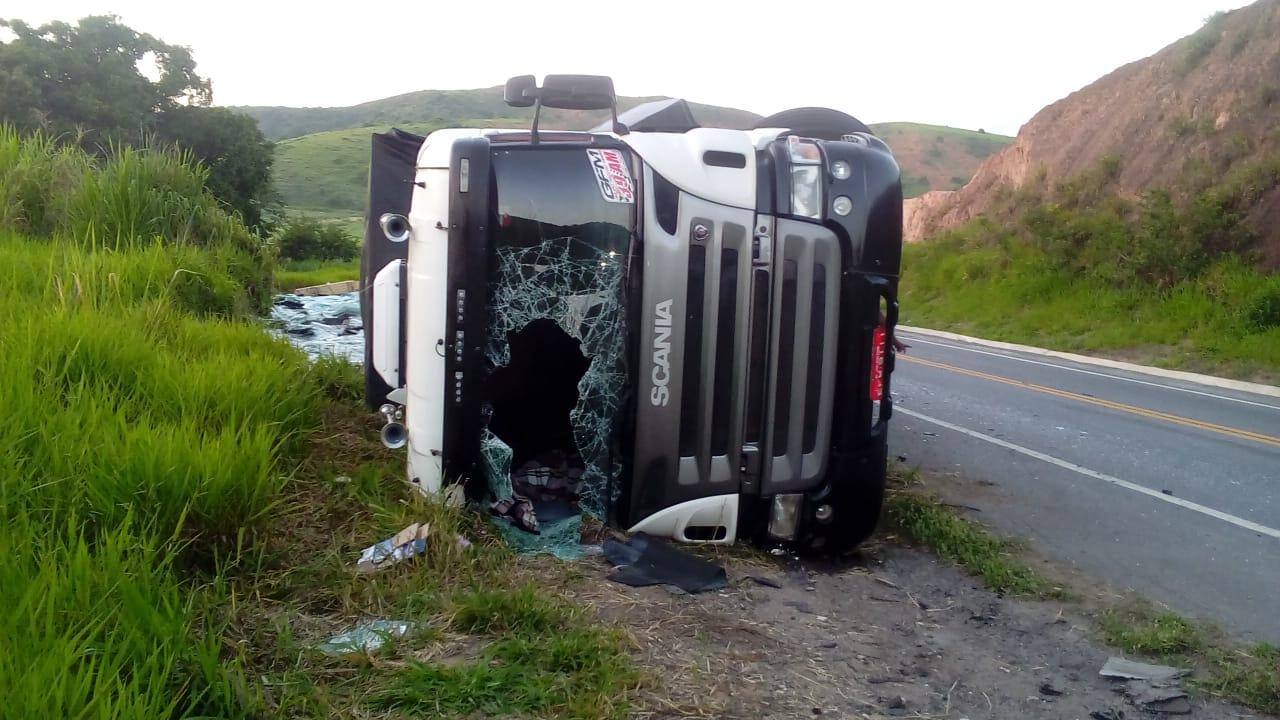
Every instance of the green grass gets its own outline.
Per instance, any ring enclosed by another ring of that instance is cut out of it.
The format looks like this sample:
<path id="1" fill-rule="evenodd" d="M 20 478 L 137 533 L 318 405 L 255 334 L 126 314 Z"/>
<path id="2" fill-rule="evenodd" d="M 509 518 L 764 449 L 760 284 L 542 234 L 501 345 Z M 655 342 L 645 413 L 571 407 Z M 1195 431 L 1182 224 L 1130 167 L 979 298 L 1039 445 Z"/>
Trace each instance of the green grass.
<path id="1" fill-rule="evenodd" d="M 316 421 L 316 395 L 305 359 L 238 314 L 248 301 L 231 293 L 236 283 L 206 250 L 147 248 L 113 251 L 0 233 L 0 309 L 7 321 L 0 339 L 0 402 L 7 420 L 0 427 L 0 583 L 4 599 L 0 620 L 0 694 L 13 717 L 168 717 L 197 714 L 237 716 L 245 711 L 236 689 L 244 685 L 244 669 L 220 639 L 228 597 L 211 570 L 238 561 L 243 546 L 282 499 L 291 457 Z"/>
<path id="2" fill-rule="evenodd" d="M 987 338 L 1086 353 L 1116 353 L 1166 367 L 1218 372 L 1232 376 L 1274 379 L 1280 372 L 1280 327 L 1264 325 L 1254 318 L 1280 293 L 1280 276 L 1265 276 L 1231 257 L 1220 260 L 1203 276 L 1163 290 L 1140 285 L 1122 289 L 1096 279 L 1066 276 L 1050 267 L 1034 250 L 1023 248 L 968 250 L 943 243 L 905 248 L 900 323 L 955 331 Z"/>
<path id="3" fill-rule="evenodd" d="M 627 691 L 640 680 L 624 650 L 623 639 L 615 632 L 594 628 L 578 609 L 532 585 L 514 588 L 474 590 L 454 597 L 452 627 L 463 632 L 492 638 L 472 661 L 450 665 L 415 663 L 373 692 L 373 706 L 420 712 L 431 711 L 459 715 L 509 716 L 515 714 L 553 714 L 569 718 L 608 718 L 625 716 Z"/>
<path id="4" fill-rule="evenodd" d="M 330 261 L 290 261 L 281 264 L 275 275 L 277 287 L 284 292 L 289 292 L 298 288 L 335 282 L 359 279 L 360 260 L 342 262 Z"/>
<path id="5" fill-rule="evenodd" d="M 1022 561 L 1017 544 L 1010 540 L 996 536 L 980 524 L 964 518 L 930 494 L 918 492 L 910 487 L 915 482 L 914 474 L 894 469 L 894 486 L 886 499 L 885 513 L 890 525 L 911 541 L 927 547 L 941 558 L 959 565 L 982 579 L 986 585 L 997 592 L 1030 597 L 1056 597 L 1062 592 Z"/>

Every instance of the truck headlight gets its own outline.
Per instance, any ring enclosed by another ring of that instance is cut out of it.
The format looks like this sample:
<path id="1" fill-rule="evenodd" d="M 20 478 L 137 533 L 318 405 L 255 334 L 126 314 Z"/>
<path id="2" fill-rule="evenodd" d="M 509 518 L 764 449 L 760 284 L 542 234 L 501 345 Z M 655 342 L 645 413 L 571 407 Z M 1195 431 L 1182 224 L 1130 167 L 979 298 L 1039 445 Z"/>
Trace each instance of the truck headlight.
<path id="1" fill-rule="evenodd" d="M 810 140 L 803 140 L 796 136 L 788 136 L 787 141 L 791 164 L 791 211 L 793 215 L 801 216 L 817 219 L 822 216 L 822 161 L 821 150 L 815 142 Z"/>
<path id="2" fill-rule="evenodd" d="M 791 208 L 792 214 L 816 219 L 821 217 L 821 169 L 817 166 L 793 166 L 792 173 Z"/>
<path id="3" fill-rule="evenodd" d="M 804 494 L 796 494 L 781 494 L 775 495 L 771 504 L 768 531 L 771 536 L 778 539 L 787 540 L 795 540 L 799 522 L 799 514 Z"/>

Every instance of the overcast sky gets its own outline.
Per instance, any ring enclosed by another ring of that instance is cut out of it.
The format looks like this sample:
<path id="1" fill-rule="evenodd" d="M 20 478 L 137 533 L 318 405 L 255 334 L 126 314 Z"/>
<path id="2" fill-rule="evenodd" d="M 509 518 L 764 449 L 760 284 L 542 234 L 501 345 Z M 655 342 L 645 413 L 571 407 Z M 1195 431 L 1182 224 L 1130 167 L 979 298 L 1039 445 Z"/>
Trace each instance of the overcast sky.
<path id="1" fill-rule="evenodd" d="M 647 0 L 636 4 L 410 0 L 406 2 L 286 2 L 282 1 L 4 0 L 0 16 L 36 23 L 114 12 L 133 28 L 194 49 L 200 73 L 212 79 L 216 105 L 342 106 L 421 89 L 460 89 L 497 85 L 514 74 L 560 72 L 611 75 L 620 95 L 668 95 L 767 113 L 802 105 L 822 105 L 844 110 L 868 122 L 907 120 L 1013 133 L 1039 109 L 1121 65 L 1144 57 L 1198 28 L 1212 12 L 1249 4 L 1238 0 L 967 0 L 904 0 L 877 2 Z"/>

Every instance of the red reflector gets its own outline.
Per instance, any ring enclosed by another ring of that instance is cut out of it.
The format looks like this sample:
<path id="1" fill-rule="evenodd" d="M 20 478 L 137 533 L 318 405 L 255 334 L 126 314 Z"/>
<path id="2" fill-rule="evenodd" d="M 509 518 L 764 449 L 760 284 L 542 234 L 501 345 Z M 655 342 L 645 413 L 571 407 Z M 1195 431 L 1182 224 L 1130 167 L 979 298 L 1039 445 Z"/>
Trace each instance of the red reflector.
<path id="1" fill-rule="evenodd" d="M 886 332 L 884 326 L 877 326 L 874 331 L 873 336 L 871 362 L 870 397 L 872 401 L 881 401 L 883 396 L 885 358 Z"/>

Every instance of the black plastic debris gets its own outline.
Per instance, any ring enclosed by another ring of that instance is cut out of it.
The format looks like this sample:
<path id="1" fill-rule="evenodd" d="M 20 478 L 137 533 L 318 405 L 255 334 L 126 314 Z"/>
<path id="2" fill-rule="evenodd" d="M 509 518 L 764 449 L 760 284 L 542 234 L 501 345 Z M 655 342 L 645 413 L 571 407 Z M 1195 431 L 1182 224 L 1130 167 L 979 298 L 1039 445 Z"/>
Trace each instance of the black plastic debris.
<path id="1" fill-rule="evenodd" d="M 610 538 L 603 541 L 603 554 L 616 569 L 607 579 L 634 587 L 657 585 L 672 585 L 690 593 L 721 589 L 727 586 L 727 577 L 724 568 L 714 563 L 703 560 L 678 549 L 668 542 L 640 532 L 624 543 Z"/>
<path id="2" fill-rule="evenodd" d="M 1061 696 L 1064 694 L 1062 690 L 1058 689 L 1048 682 L 1044 682 L 1039 687 L 1039 694 L 1047 696 Z"/>

